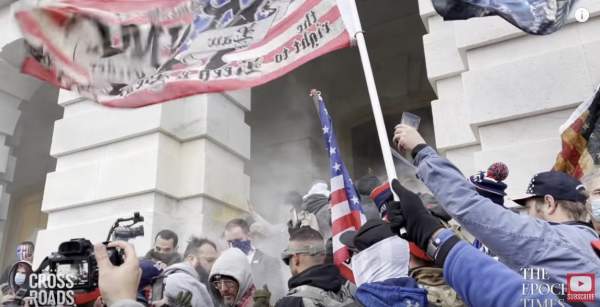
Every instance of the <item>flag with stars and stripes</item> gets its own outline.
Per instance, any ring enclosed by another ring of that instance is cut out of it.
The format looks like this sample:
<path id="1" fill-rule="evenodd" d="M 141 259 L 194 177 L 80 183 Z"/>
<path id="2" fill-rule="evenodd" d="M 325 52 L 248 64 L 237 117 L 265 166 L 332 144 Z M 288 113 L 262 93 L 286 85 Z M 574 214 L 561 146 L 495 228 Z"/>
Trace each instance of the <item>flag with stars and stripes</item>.
<path id="1" fill-rule="evenodd" d="M 96 0 L 23 0 L 15 3 L 15 16 L 25 39 L 26 55 L 20 65 L 23 72 L 112 107 L 138 107 L 202 93 L 235 90 L 256 86 L 277 78 L 322 55 L 351 45 L 352 36 L 361 30 L 352 13 L 351 1 L 341 0 Z"/>
<path id="2" fill-rule="evenodd" d="M 357 193 L 348 171 L 343 162 L 341 156 L 333 128 L 333 124 L 322 97 L 318 96 L 318 109 L 322 127 L 326 148 L 330 158 L 330 172 L 331 176 L 330 183 L 331 192 L 330 201 L 331 217 L 332 227 L 334 263 L 338 266 L 343 277 L 354 282 L 353 274 L 348 262 L 350 255 L 348 248 L 340 242 L 340 237 L 344 232 L 352 230 L 358 231 L 366 219 Z"/>

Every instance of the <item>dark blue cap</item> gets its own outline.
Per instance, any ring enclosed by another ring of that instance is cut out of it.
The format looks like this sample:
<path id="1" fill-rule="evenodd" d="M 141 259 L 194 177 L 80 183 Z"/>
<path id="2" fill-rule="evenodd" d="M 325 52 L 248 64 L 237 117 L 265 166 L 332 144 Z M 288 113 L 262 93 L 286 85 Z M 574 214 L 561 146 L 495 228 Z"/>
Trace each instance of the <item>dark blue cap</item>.
<path id="1" fill-rule="evenodd" d="M 553 171 L 548 171 L 546 172 L 539 173 L 532 177 L 526 193 L 527 195 L 518 199 L 513 199 L 517 204 L 524 205 L 528 199 L 535 197 L 543 197 L 546 195 L 551 195 L 556 200 L 563 200 L 577 202 L 584 204 L 587 198 L 584 192 L 585 188 L 582 183 L 573 177 L 563 172 Z"/>
<path id="2" fill-rule="evenodd" d="M 140 290 L 147 286 L 152 284 L 154 278 L 158 277 L 162 271 L 161 267 L 153 261 L 146 259 L 139 259 L 139 266 L 142 272 L 140 280 L 138 289 Z"/>

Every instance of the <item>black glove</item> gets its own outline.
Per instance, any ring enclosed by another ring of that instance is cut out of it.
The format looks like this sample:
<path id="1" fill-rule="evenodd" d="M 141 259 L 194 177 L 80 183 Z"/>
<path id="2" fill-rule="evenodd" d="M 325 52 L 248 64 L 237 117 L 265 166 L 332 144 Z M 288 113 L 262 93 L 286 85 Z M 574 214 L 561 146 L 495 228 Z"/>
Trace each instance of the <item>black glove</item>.
<path id="1" fill-rule="evenodd" d="M 390 203 L 388 209 L 388 219 L 390 222 L 390 226 L 393 232 L 399 235 L 404 239 L 413 242 L 423 250 L 427 250 L 428 241 L 437 230 L 444 227 L 436 217 L 432 216 L 424 206 L 419 196 L 403 187 L 396 178 L 392 182 L 392 188 L 399 197 L 400 201 Z M 400 233 L 401 228 L 407 229 L 405 234 Z"/>

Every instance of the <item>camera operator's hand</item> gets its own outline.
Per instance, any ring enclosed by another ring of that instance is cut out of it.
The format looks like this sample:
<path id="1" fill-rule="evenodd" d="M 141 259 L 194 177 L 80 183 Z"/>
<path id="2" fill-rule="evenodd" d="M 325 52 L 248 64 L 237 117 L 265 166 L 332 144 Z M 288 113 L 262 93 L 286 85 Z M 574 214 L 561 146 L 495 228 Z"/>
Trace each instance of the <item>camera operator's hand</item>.
<path id="1" fill-rule="evenodd" d="M 19 300 L 16 296 L 11 294 L 3 295 L 0 299 L 0 306 L 5 307 L 28 307 L 30 306 L 29 299 L 25 299 Z"/>
<path id="2" fill-rule="evenodd" d="M 116 247 L 122 249 L 125 254 L 124 264 L 115 267 L 110 261 L 106 247 L 102 244 L 97 244 L 94 246 L 95 254 L 99 270 L 99 288 L 104 302 L 109 306 L 120 300 L 131 300 L 135 301 L 137 290 L 141 275 L 141 271 L 139 267 L 139 261 L 135 253 L 133 246 L 122 241 L 108 243 L 108 247 Z"/>
<path id="3" fill-rule="evenodd" d="M 391 228 L 394 233 L 399 234 L 401 228 L 406 228 L 406 233 L 402 235 L 403 238 L 414 243 L 422 249 L 427 250 L 428 241 L 435 232 L 444 227 L 439 220 L 427 211 L 418 195 L 404 188 L 396 178 L 392 182 L 392 188 L 399 197 L 400 201 L 396 202 L 391 202 L 388 207 L 388 218 Z"/>
<path id="4" fill-rule="evenodd" d="M 393 142 L 396 146 L 398 150 L 402 150 L 407 152 L 411 152 L 417 146 L 421 144 L 427 144 L 423 138 L 416 129 L 407 125 L 401 124 L 396 126 L 394 131 Z"/>
<path id="5" fill-rule="evenodd" d="M 10 294 L 7 294 L 0 297 L 0 306 L 9 306 L 13 304 L 16 304 L 16 298 L 14 295 Z"/>

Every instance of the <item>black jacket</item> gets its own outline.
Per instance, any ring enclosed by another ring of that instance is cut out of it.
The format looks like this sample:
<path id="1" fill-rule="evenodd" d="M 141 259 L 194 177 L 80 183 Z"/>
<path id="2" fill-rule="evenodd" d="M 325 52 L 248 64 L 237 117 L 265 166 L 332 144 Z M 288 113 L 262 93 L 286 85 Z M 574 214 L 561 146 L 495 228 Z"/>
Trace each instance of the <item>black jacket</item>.
<path id="1" fill-rule="evenodd" d="M 338 292 L 346 281 L 340 274 L 338 269 L 335 265 L 327 264 L 319 265 L 312 267 L 301 273 L 291 278 L 288 282 L 289 290 L 304 285 L 308 285 L 322 289 L 327 291 Z M 287 296 L 278 301 L 275 307 L 304 307 L 303 301 L 302 297 Z"/>
<path id="2" fill-rule="evenodd" d="M 158 253 L 153 249 L 150 249 L 143 258 L 150 260 L 155 262 L 158 261 L 162 262 L 168 266 L 178 263 L 182 262 L 183 258 L 182 257 L 179 253 L 173 253 L 169 255 L 166 255 Z"/>

